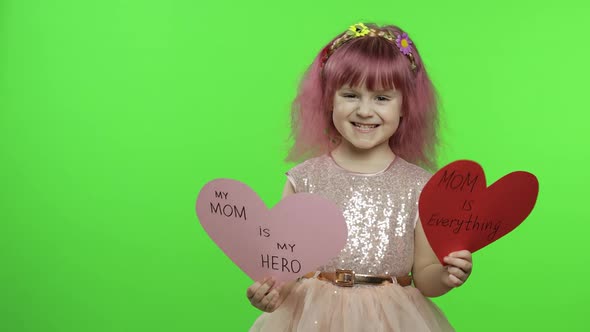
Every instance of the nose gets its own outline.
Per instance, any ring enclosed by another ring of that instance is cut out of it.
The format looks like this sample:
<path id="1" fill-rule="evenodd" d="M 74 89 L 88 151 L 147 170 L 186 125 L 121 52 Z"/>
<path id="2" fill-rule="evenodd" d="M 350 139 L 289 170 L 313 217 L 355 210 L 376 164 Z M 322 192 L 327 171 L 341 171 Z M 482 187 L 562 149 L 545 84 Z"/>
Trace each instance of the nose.
<path id="1" fill-rule="evenodd" d="M 361 117 L 371 117 L 374 113 L 374 112 L 370 103 L 371 102 L 364 101 L 360 103 L 359 106 L 356 111 L 357 115 Z"/>

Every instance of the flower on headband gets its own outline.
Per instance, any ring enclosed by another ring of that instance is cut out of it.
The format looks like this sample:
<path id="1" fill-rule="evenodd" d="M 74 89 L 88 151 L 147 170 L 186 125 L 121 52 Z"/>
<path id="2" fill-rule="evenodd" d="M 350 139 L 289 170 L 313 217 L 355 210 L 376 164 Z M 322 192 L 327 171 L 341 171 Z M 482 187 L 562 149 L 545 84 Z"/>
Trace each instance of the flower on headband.
<path id="1" fill-rule="evenodd" d="M 403 34 L 397 36 L 396 43 L 396 44 L 400 50 L 404 55 L 409 55 L 412 51 L 412 46 L 411 48 L 412 42 L 407 35 L 408 34 L 404 32 Z"/>
<path id="2" fill-rule="evenodd" d="M 368 27 L 367 27 L 362 23 L 357 23 L 357 24 L 350 26 L 348 32 L 347 30 L 347 34 L 354 35 L 354 37 L 359 37 L 367 35 L 370 31 Z"/>

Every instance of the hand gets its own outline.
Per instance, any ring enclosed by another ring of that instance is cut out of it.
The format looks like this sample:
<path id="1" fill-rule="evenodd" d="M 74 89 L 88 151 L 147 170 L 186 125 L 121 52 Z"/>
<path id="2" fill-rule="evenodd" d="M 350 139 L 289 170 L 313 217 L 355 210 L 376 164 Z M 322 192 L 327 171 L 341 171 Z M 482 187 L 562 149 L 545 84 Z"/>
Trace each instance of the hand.
<path id="1" fill-rule="evenodd" d="M 251 285 L 247 290 L 247 296 L 253 306 L 263 311 L 268 312 L 273 312 L 282 303 L 281 292 L 282 284 L 277 284 L 276 279 L 266 277 L 262 281 L 258 281 Z M 276 283 L 277 287 L 272 288 Z"/>
<path id="2" fill-rule="evenodd" d="M 458 287 L 465 283 L 469 276 L 472 270 L 472 254 L 467 250 L 462 250 L 451 253 L 443 259 L 447 265 L 446 266 L 448 273 L 444 278 L 443 282 L 449 287 L 453 288 Z"/>

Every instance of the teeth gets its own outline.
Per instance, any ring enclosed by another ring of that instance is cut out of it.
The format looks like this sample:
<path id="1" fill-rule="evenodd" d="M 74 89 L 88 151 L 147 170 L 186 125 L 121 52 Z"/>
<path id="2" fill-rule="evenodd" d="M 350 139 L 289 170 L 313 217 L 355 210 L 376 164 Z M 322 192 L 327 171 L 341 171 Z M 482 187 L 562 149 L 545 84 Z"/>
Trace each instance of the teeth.
<path id="1" fill-rule="evenodd" d="M 353 123 L 355 126 L 360 128 L 367 129 L 375 128 L 379 125 L 368 125 L 356 123 Z"/>

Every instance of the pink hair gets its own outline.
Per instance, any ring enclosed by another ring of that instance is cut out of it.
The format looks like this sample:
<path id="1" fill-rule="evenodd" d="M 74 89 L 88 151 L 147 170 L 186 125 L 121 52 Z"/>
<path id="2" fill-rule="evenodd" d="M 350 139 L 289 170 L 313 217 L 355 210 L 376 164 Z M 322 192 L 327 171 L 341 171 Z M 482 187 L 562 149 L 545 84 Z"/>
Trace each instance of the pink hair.
<path id="1" fill-rule="evenodd" d="M 331 43 L 322 50 L 315 59 L 301 81 L 299 92 L 292 105 L 292 135 L 295 141 L 287 157 L 287 161 L 297 161 L 326 153 L 335 147 L 340 136 L 332 122 L 331 114 L 333 107 L 333 99 L 336 91 L 345 84 L 355 87 L 365 84 L 368 90 L 383 89 L 396 89 L 402 93 L 402 118 L 398 129 L 388 143 L 395 154 L 408 161 L 429 169 L 435 169 L 435 146 L 437 142 L 438 111 L 436 94 L 414 43 L 412 53 L 417 67 L 414 73 L 411 69 L 411 63 L 407 56 L 403 55 L 397 46 L 384 38 L 365 36 L 350 40 L 335 50 L 322 68 L 322 57 Z M 395 26 L 385 26 L 380 28 L 373 24 L 364 25 L 379 30 L 387 30 L 396 36 L 401 35 L 404 31 Z"/>

